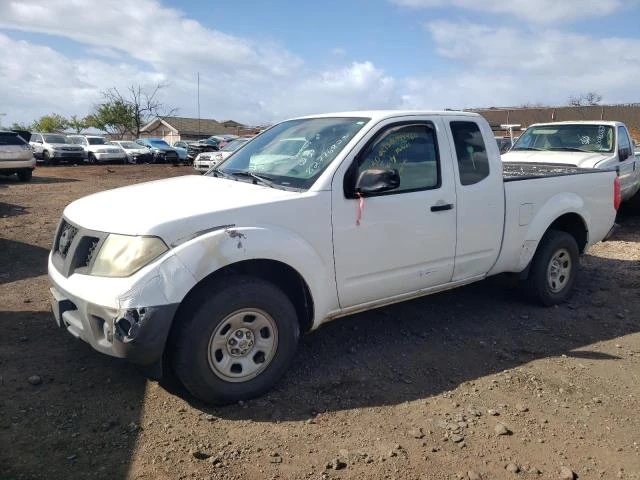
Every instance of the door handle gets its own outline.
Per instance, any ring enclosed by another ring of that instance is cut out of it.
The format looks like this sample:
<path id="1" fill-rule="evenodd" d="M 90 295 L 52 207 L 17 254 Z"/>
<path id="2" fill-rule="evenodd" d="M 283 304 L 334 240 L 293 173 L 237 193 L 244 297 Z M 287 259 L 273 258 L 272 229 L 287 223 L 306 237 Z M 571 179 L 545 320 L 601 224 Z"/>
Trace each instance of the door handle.
<path id="1" fill-rule="evenodd" d="M 431 206 L 430 210 L 433 212 L 437 212 L 441 211 L 452 210 L 454 206 L 453 204 L 438 204 L 440 205 L 435 205 Z"/>

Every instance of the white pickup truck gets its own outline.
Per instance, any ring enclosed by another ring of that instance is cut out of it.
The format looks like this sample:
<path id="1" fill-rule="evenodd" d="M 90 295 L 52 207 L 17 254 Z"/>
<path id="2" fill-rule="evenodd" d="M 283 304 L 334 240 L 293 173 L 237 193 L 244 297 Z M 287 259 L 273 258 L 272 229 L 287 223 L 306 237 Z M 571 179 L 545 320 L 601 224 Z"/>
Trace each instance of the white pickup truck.
<path id="1" fill-rule="evenodd" d="M 576 279 L 580 253 L 611 231 L 619 202 L 619 181 L 614 171 L 558 167 L 529 169 L 526 165 L 514 165 L 505 173 L 489 124 L 475 113 L 390 111 L 331 114 L 294 119 L 277 124 L 245 144 L 219 166 L 203 176 L 186 176 L 121 188 L 88 196 L 65 207 L 48 261 L 54 315 L 59 325 L 101 352 L 148 366 L 170 365 L 188 390 L 207 403 L 225 403 L 256 396 L 271 387 L 291 364 L 300 334 L 338 317 L 464 285 L 505 271 L 519 274 L 532 296 L 547 306 L 566 300 Z M 289 155 L 263 155 L 284 140 L 305 138 L 306 144 Z"/>
<path id="2" fill-rule="evenodd" d="M 614 169 L 618 172 L 621 188 L 621 197 L 623 202 L 631 201 L 640 205 L 640 157 L 635 152 L 635 145 L 625 124 L 617 121 L 568 121 L 532 125 L 526 129 L 509 152 L 502 156 L 503 162 L 525 162 L 576 166 L 585 168 Z"/>

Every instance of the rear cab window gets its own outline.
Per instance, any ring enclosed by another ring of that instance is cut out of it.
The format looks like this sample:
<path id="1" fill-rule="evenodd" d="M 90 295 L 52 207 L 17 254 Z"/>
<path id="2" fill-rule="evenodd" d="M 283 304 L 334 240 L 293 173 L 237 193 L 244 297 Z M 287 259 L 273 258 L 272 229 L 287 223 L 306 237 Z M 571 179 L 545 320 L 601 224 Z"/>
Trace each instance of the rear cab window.
<path id="1" fill-rule="evenodd" d="M 466 186 L 475 184 L 483 180 L 488 177 L 490 172 L 489 161 L 483 137 L 478 124 L 472 121 L 451 121 L 450 126 L 454 142 L 461 185 Z"/>
<path id="2" fill-rule="evenodd" d="M 22 146 L 26 144 L 26 143 L 18 133 L 12 132 L 0 132 L 0 145 Z"/>

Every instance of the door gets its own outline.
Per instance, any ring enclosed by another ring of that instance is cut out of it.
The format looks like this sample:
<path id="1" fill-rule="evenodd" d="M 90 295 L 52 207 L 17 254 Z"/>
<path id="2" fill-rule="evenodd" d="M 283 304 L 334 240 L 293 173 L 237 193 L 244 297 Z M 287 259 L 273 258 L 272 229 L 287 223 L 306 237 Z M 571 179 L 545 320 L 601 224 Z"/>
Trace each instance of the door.
<path id="1" fill-rule="evenodd" d="M 618 130 L 618 157 L 614 162 L 618 163 L 617 167 L 621 190 L 621 196 L 623 200 L 627 200 L 637 191 L 638 177 L 640 173 L 637 169 L 634 152 L 629 137 L 625 128 L 619 125 Z"/>
<path id="2" fill-rule="evenodd" d="M 451 133 L 453 160 L 456 166 L 457 218 L 457 238 L 453 279 L 457 281 L 485 274 L 491 269 L 499 255 L 504 225 L 504 189 L 499 152 L 496 143 L 492 141 L 489 146 L 485 144 L 484 138 L 492 138 L 492 131 L 485 125 L 484 137 L 479 123 L 468 117 L 459 117 L 459 119 L 450 121 L 448 125 Z"/>
<path id="3" fill-rule="evenodd" d="M 334 177 L 332 192 L 332 213 L 336 278 L 341 308 L 345 308 L 412 292 L 447 283 L 451 280 L 453 270 L 456 238 L 455 191 L 452 185 L 452 167 L 449 158 L 449 148 L 440 119 L 430 121 L 426 120 L 388 121 L 383 123 L 363 140 L 361 148 Z M 356 180 L 363 171 L 372 168 L 393 168 L 399 172 L 400 186 L 390 191 L 359 198 L 353 194 Z"/>

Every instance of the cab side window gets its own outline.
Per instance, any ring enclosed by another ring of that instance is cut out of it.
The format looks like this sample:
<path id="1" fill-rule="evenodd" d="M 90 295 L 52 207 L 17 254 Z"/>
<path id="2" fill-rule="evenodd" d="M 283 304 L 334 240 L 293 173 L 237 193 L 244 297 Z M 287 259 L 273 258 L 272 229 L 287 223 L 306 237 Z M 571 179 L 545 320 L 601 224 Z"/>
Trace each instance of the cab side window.
<path id="1" fill-rule="evenodd" d="M 435 131 L 431 124 L 413 124 L 409 125 L 393 126 L 382 131 L 367 148 L 359 163 L 357 175 L 359 176 L 362 171 L 373 168 L 396 169 L 400 177 L 400 184 L 399 188 L 392 190 L 388 194 L 439 188 L 440 184 L 440 170 Z"/>
<path id="2" fill-rule="evenodd" d="M 626 131 L 623 127 L 618 127 L 618 148 L 620 159 L 623 160 L 627 158 L 632 155 L 631 143 Z"/>
<path id="3" fill-rule="evenodd" d="M 450 123 L 451 132 L 453 136 L 460 178 L 460 183 L 465 186 L 475 184 L 488 177 L 490 172 L 488 156 L 486 150 L 484 140 L 478 125 L 474 122 L 470 121 L 454 121 Z"/>

